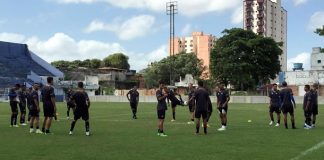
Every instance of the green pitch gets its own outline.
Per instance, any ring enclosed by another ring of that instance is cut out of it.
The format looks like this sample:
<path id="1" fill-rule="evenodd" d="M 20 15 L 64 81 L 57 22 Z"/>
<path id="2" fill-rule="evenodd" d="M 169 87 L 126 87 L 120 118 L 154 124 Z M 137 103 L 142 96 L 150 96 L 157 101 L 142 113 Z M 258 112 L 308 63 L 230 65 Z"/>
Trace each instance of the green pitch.
<path id="1" fill-rule="evenodd" d="M 171 122 L 171 110 L 169 109 L 167 113 L 165 128 L 168 137 L 160 137 L 156 135 L 157 131 L 156 103 L 140 103 L 138 110 L 138 120 L 131 119 L 131 113 L 128 103 L 93 103 L 90 112 L 90 126 L 92 134 L 89 138 L 85 136 L 83 120 L 77 122 L 73 136 L 68 135 L 70 124 L 70 120 L 66 120 L 66 108 L 64 103 L 58 103 L 59 121 L 53 123 L 51 130 L 55 135 L 45 135 L 29 134 L 29 127 L 9 128 L 9 119 L 10 109 L 8 103 L 0 103 L 0 160 L 7 160 L 20 159 L 29 160 L 65 160 L 69 159 L 92 160 L 193 160 L 239 160 L 283 160 L 298 159 L 317 160 L 323 158 L 324 148 L 324 120 L 323 116 L 324 110 L 321 105 L 316 128 L 311 130 L 304 130 L 302 127 L 304 120 L 301 107 L 302 106 L 298 105 L 296 118 L 297 130 L 288 129 L 284 129 L 283 124 L 279 127 L 269 126 L 268 109 L 266 104 L 229 104 L 228 129 L 224 132 L 218 132 L 219 121 L 215 107 L 210 122 L 211 127 L 208 130 L 208 135 L 194 135 L 195 129 L 195 125 L 188 125 L 189 116 L 187 107 L 177 107 L 177 122 Z M 252 123 L 247 121 L 252 119 Z"/>

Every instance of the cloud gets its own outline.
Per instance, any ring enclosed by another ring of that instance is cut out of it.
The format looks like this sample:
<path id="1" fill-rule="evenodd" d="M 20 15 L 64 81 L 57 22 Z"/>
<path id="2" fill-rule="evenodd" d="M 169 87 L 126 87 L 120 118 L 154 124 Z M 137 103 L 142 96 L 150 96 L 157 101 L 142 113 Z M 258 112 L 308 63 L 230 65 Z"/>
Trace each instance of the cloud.
<path id="1" fill-rule="evenodd" d="M 303 63 L 303 66 L 304 70 L 310 70 L 310 56 L 311 54 L 306 52 L 302 52 L 304 53 L 301 53 L 297 55 L 294 57 L 290 58 L 287 60 L 287 64 L 288 70 L 292 70 L 293 66 L 293 63 Z"/>
<path id="2" fill-rule="evenodd" d="M 235 10 L 231 17 L 231 23 L 234 24 L 241 24 L 243 21 L 243 6 L 240 7 L 236 9 Z"/>
<path id="3" fill-rule="evenodd" d="M 308 24 L 308 30 L 313 31 L 314 31 L 318 28 L 322 28 L 322 27 L 324 24 L 324 11 L 317 11 L 319 12 L 315 12 L 311 17 Z"/>
<path id="4" fill-rule="evenodd" d="M 181 35 L 184 36 L 188 36 L 188 33 L 189 35 L 192 30 L 192 26 L 190 24 L 186 24 L 182 29 L 181 31 Z"/>
<path id="5" fill-rule="evenodd" d="M 86 28 L 84 32 L 89 33 L 97 31 L 106 31 L 116 33 L 120 40 L 130 40 L 135 38 L 142 37 L 150 33 L 153 29 L 152 29 L 155 22 L 155 17 L 154 17 L 150 15 L 140 15 L 138 16 L 134 16 L 129 19 L 122 22 L 121 23 L 119 19 L 114 20 L 112 23 L 105 23 L 101 21 L 97 20 L 92 21 Z"/>
<path id="6" fill-rule="evenodd" d="M 56 33 L 52 36 L 47 39 L 42 40 L 35 36 L 31 37 L 27 37 L 23 35 L 12 33 L 0 33 L 0 41 L 3 41 L 28 44 L 29 50 L 30 50 L 48 62 L 59 60 L 80 60 L 91 59 L 95 58 L 102 59 L 112 53 L 121 52 L 129 56 L 129 62 L 132 69 L 140 70 L 147 67 L 150 62 L 157 61 L 167 56 L 167 48 L 164 44 L 151 52 L 147 53 L 140 53 L 132 52 L 128 51 L 122 47 L 119 43 L 111 43 L 92 40 L 76 40 L 68 35 L 64 33 Z"/>
<path id="7" fill-rule="evenodd" d="M 221 12 L 229 10 L 232 10 L 242 5 L 242 0 L 178 0 L 178 12 L 183 15 L 190 17 L 198 16 L 204 14 L 211 12 Z M 103 2 L 107 3 L 112 6 L 124 9 L 128 9 L 131 8 L 143 10 L 143 9 L 152 11 L 157 12 L 165 12 L 166 8 L 166 3 L 170 1 L 168 0 L 117 0 L 119 1 L 113 0 L 55 0 L 59 3 L 65 3 L 63 4 L 73 3 L 90 3 Z"/>
<path id="8" fill-rule="evenodd" d="M 309 0 L 293 0 L 294 5 L 297 6 L 303 4 L 304 4 Z"/>

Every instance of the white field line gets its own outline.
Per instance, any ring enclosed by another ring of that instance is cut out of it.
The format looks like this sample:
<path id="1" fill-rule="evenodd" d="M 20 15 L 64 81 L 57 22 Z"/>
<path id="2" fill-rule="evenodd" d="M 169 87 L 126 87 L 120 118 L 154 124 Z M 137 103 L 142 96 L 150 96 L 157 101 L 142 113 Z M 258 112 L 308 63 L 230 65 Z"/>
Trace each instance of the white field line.
<path id="1" fill-rule="evenodd" d="M 303 157 L 314 151 L 315 151 L 324 146 L 324 141 L 321 142 L 306 150 L 302 152 L 296 157 L 295 157 L 290 160 L 298 160 Z"/>

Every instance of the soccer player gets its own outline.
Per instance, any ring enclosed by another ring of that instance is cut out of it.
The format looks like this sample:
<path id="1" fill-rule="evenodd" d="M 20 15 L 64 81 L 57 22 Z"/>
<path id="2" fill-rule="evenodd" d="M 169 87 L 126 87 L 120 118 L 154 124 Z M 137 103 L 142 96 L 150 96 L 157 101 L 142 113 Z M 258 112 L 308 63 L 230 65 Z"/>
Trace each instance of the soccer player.
<path id="1" fill-rule="evenodd" d="M 194 116 L 195 106 L 196 106 L 195 102 L 192 98 L 194 94 L 195 90 L 195 89 L 192 83 L 189 83 L 189 84 L 188 88 L 189 86 L 188 101 L 188 105 L 191 119 L 192 120 L 187 123 L 190 124 L 194 124 Z"/>
<path id="2" fill-rule="evenodd" d="M 173 119 L 170 121 L 173 122 L 177 119 L 175 118 L 176 116 L 176 106 L 179 105 L 183 105 L 183 102 L 181 96 L 177 91 L 176 89 L 173 91 L 169 89 L 167 90 L 168 94 L 168 97 L 167 98 L 169 103 L 169 99 L 171 101 L 172 113 Z M 179 100 L 177 97 L 175 96 L 179 96 Z"/>
<path id="3" fill-rule="evenodd" d="M 26 91 L 26 87 L 25 85 L 21 85 L 23 86 L 18 90 L 17 94 L 19 99 L 19 103 L 20 117 L 20 125 L 24 126 L 28 125 L 25 123 L 26 109 L 26 102 L 27 104 L 26 99 L 27 98 Z"/>
<path id="4" fill-rule="evenodd" d="M 30 108 L 30 113 L 31 117 L 30 124 L 30 133 L 34 133 L 34 132 L 38 134 L 42 134 L 43 133 L 39 128 L 39 114 L 40 110 L 39 103 L 39 98 L 38 94 L 39 86 L 36 82 L 34 85 L 33 83 L 33 90 L 31 91 L 30 96 L 27 103 L 29 104 Z M 34 126 L 35 124 L 36 129 L 35 131 Z"/>
<path id="5" fill-rule="evenodd" d="M 8 95 L 9 97 L 9 101 L 11 109 L 12 114 L 11 115 L 10 127 L 20 127 L 17 124 L 18 108 L 18 101 L 19 101 L 17 96 L 18 96 L 16 92 L 20 87 L 20 84 L 16 84 L 15 87 L 11 88 Z"/>
<path id="6" fill-rule="evenodd" d="M 208 106 L 207 111 L 207 120 L 206 118 L 207 123 L 207 127 L 210 127 L 208 123 L 213 111 L 212 103 L 209 97 L 209 100 L 207 102 L 207 108 Z"/>
<path id="7" fill-rule="evenodd" d="M 34 88 L 30 87 L 28 88 L 27 88 L 26 92 L 27 106 L 28 112 L 28 116 L 27 123 L 29 123 L 31 119 L 30 105 L 29 101 L 32 99 L 31 94 L 33 89 Z"/>
<path id="8" fill-rule="evenodd" d="M 126 94 L 128 95 L 126 95 L 129 102 L 130 102 L 130 106 L 133 114 L 133 119 L 137 119 L 136 112 L 137 114 L 137 108 L 139 100 L 139 92 L 137 90 L 137 86 L 135 86 Z"/>
<path id="9" fill-rule="evenodd" d="M 159 88 L 156 92 L 157 101 L 158 101 L 157 105 L 157 109 L 158 123 L 158 131 L 157 135 L 162 137 L 166 137 L 167 136 L 164 132 L 164 127 L 165 111 L 167 110 L 167 106 L 166 99 L 168 95 L 167 90 L 167 89 L 162 81 L 160 81 L 159 84 Z"/>
<path id="10" fill-rule="evenodd" d="M 224 84 L 222 84 L 219 86 L 219 90 L 216 94 L 217 98 L 217 107 L 218 109 L 222 127 L 218 129 L 218 131 L 222 131 L 226 130 L 227 122 L 228 103 L 230 99 L 228 91 L 224 89 Z"/>
<path id="11" fill-rule="evenodd" d="M 313 102 L 312 98 L 313 96 L 310 90 L 310 85 L 305 85 L 304 87 L 304 91 L 306 92 L 304 96 L 303 106 L 305 119 L 304 129 L 309 129 L 313 128 L 311 126 L 311 122 L 312 106 L 313 106 L 312 103 Z"/>
<path id="12" fill-rule="evenodd" d="M 294 114 L 294 108 L 296 108 L 295 100 L 294 99 L 292 89 L 287 86 L 287 82 L 283 81 L 282 84 L 283 87 L 280 92 L 281 104 L 281 108 L 284 116 L 284 120 L 285 128 L 288 129 L 287 118 L 287 113 L 289 113 L 291 118 L 292 128 L 292 129 L 296 129 L 295 125 Z"/>
<path id="13" fill-rule="evenodd" d="M 192 99 L 194 99 L 196 103 L 195 115 L 196 121 L 196 134 L 199 134 L 200 124 L 200 120 L 202 116 L 203 122 L 204 134 L 207 134 L 207 119 L 208 105 L 208 101 L 210 101 L 210 98 L 208 93 L 206 89 L 204 88 L 203 87 L 203 81 L 198 81 L 198 87 L 195 91 L 193 96 Z"/>
<path id="14" fill-rule="evenodd" d="M 312 91 L 311 89 L 312 95 L 313 104 L 312 107 L 312 127 L 315 127 L 316 119 L 317 114 L 318 116 L 318 84 L 314 84 L 313 87 Z"/>
<path id="15" fill-rule="evenodd" d="M 277 116 L 277 122 L 275 126 L 278 127 L 280 124 L 280 112 L 281 114 L 280 107 L 280 103 L 281 105 L 280 98 L 280 93 L 277 87 L 277 84 L 273 84 L 272 86 L 272 90 L 269 92 L 270 102 L 269 109 L 269 113 L 271 121 L 270 121 L 269 125 L 272 125 L 274 122 L 273 112 L 276 112 Z"/>
<path id="16" fill-rule="evenodd" d="M 83 82 L 78 82 L 78 89 L 73 93 L 72 98 L 72 99 L 75 103 L 74 120 L 72 121 L 70 130 L 69 135 L 71 135 L 73 134 L 73 130 L 78 119 L 82 118 L 85 122 L 85 124 L 86 136 L 90 136 L 90 130 L 89 119 L 89 115 L 90 101 L 88 95 L 84 90 L 84 86 Z"/>
<path id="17" fill-rule="evenodd" d="M 72 93 L 73 93 L 71 89 L 68 89 L 67 94 L 66 92 L 66 97 L 67 111 L 67 119 L 71 118 L 70 117 L 70 111 L 71 109 L 74 110 L 74 106 L 75 107 L 73 102 L 72 101 Z"/>
<path id="18" fill-rule="evenodd" d="M 43 101 L 44 120 L 43 125 L 42 132 L 44 132 L 46 134 L 51 134 L 50 129 L 54 115 L 56 112 L 56 106 L 55 95 L 53 86 L 54 82 L 53 81 L 53 77 L 47 77 L 47 82 L 48 84 L 43 87 L 41 93 Z"/>

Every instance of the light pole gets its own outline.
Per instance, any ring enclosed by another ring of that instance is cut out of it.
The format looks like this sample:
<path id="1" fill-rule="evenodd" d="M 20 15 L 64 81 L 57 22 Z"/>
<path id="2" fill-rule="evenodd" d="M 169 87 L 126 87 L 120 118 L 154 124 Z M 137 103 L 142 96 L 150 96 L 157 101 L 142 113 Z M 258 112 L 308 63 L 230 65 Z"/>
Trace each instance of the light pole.
<path id="1" fill-rule="evenodd" d="M 170 15 L 170 39 L 169 52 L 171 60 L 170 65 L 170 85 L 174 85 L 173 78 L 173 74 L 174 56 L 174 37 L 175 33 L 174 20 L 174 15 L 178 13 L 178 8 L 177 1 L 171 1 L 166 3 L 166 11 L 167 15 Z"/>

